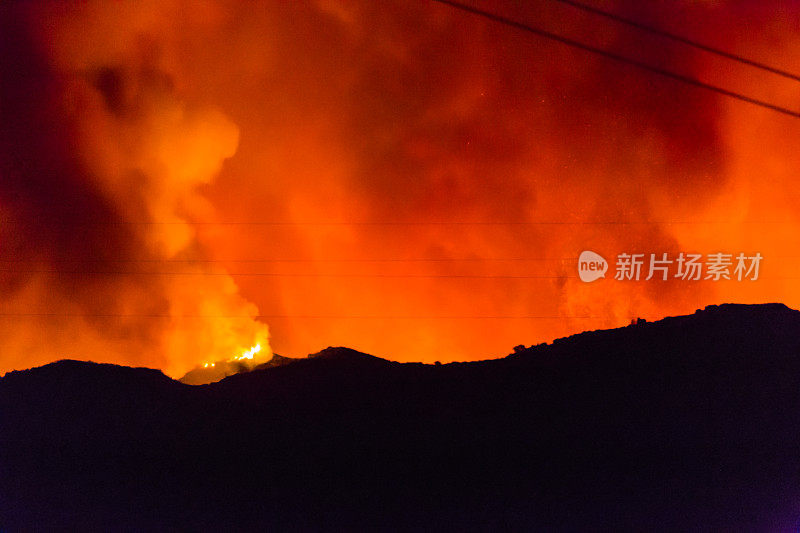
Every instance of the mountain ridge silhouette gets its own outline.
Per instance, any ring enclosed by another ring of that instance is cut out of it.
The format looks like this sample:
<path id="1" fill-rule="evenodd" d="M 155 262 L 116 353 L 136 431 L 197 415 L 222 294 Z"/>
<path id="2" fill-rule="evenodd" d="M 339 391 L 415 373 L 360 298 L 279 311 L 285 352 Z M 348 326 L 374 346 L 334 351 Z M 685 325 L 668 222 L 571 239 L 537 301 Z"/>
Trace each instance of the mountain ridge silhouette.
<path id="1" fill-rule="evenodd" d="M 501 359 L 437 365 L 393 362 L 346 348 L 328 348 L 309 357 L 233 375 L 207 385 L 191 386 L 169 379 L 157 370 L 65 360 L 29 370 L 9 372 L 0 383 L 0 530 L 53 529 L 287 529 L 291 530 L 392 529 L 478 530 L 489 529 L 611 530 L 792 529 L 800 514 L 800 313 L 781 304 L 722 304 L 687 315 L 613 329 L 585 332 L 546 344 L 519 349 Z"/>

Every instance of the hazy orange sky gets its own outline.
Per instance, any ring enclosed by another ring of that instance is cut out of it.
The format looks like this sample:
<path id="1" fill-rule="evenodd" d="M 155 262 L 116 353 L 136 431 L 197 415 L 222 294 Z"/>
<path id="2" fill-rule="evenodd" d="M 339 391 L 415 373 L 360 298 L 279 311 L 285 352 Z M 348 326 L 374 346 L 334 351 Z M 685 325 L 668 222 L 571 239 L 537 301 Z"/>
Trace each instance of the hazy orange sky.
<path id="1" fill-rule="evenodd" d="M 533 344 L 580 331 L 628 324 L 631 318 L 683 314 L 712 303 L 778 301 L 800 308 L 800 196 L 796 183 L 800 161 L 800 120 L 668 79 L 426 0 L 263 2 L 157 0 L 138 2 L 2 2 L 0 15 L 0 373 L 68 357 L 157 367 L 176 377 L 203 361 L 227 359 L 259 342 L 286 356 L 302 356 L 330 345 L 344 345 L 398 361 L 472 360 L 503 356 L 518 344 Z M 800 83 L 620 25 L 551 0 L 471 3 L 483 9 L 777 105 L 800 110 Z M 585 0 L 601 8 L 776 67 L 800 72 L 800 6 L 785 2 L 682 1 L 654 2 Z M 577 278 L 577 256 L 590 249 L 612 260 L 618 253 L 760 253 L 764 256 L 758 281 L 615 281 L 612 275 L 588 285 Z"/>

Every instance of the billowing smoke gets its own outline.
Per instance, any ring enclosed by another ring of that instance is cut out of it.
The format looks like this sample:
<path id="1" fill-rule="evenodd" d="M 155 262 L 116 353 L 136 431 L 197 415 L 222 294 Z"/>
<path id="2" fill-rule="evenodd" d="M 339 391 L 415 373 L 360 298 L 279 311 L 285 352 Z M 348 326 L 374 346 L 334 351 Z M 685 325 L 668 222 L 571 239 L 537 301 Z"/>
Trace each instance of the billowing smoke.
<path id="1" fill-rule="evenodd" d="M 229 359 L 256 343 L 267 344 L 267 327 L 253 319 L 258 309 L 240 296 L 232 277 L 201 262 L 207 255 L 198 242 L 192 220 L 206 220 L 213 209 L 197 190 L 215 177 L 225 160 L 236 153 L 239 128 L 218 109 L 182 99 L 173 73 L 161 58 L 162 37 L 134 17 L 127 21 L 120 12 L 104 13 L 99 5 L 63 11 L 55 6 L 5 6 L 3 17 L 2 155 L 0 204 L 3 214 L 3 294 L 2 307 L 3 367 L 25 367 L 65 356 L 157 366 L 176 376 L 205 359 Z M 106 38 L 80 43 L 82 28 Z"/>
<path id="2" fill-rule="evenodd" d="M 800 303 L 797 265 L 799 199 L 793 176 L 800 162 L 796 119 L 732 100 L 430 2 L 186 2 L 3 5 L 1 180 L 2 257 L 32 262 L 4 265 L 2 308 L 8 313 L 51 312 L 68 317 L 2 317 L 0 326 L 8 340 L 0 364 L 9 369 L 68 355 L 161 366 L 175 372 L 263 342 L 265 326 L 241 316 L 268 315 L 276 351 L 295 356 L 329 345 L 345 345 L 400 360 L 471 359 L 501 355 L 517 344 L 539 342 L 582 330 L 623 325 L 636 316 L 653 319 L 724 301 Z M 788 107 L 800 108 L 799 84 L 585 14 L 556 2 L 479 2 L 483 8 L 667 69 Z M 602 2 L 604 8 L 788 70 L 800 59 L 797 8 L 784 3 L 652 2 Z M 575 259 L 586 248 L 612 259 L 616 253 L 762 253 L 765 257 L 759 282 L 579 282 Z M 181 319 L 145 318 L 140 315 L 181 315 Z"/>

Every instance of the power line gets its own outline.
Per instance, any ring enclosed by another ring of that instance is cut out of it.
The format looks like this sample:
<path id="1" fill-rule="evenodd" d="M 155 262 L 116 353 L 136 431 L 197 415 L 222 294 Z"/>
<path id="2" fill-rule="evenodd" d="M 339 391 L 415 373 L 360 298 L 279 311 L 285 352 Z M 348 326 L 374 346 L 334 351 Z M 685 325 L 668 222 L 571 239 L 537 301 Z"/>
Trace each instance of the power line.
<path id="1" fill-rule="evenodd" d="M 538 276 L 534 275 L 448 274 L 371 274 L 349 273 L 278 273 L 256 272 L 175 272 L 153 271 L 85 271 L 75 270 L 71 271 L 63 270 L 0 270 L 0 274 L 5 273 L 35 274 L 82 275 L 149 276 L 217 276 L 250 277 L 293 278 L 353 278 L 360 279 L 364 278 L 383 279 L 481 279 L 504 280 L 555 280 L 578 279 L 578 276 L 572 275 Z M 767 280 L 789 280 L 800 279 L 800 276 L 782 276 L 778 277 L 760 278 Z"/>
<path id="2" fill-rule="evenodd" d="M 0 259 L 0 264 L 14 265 L 19 264 L 32 264 L 36 265 L 51 264 L 147 264 L 205 265 L 298 263 L 325 263 L 329 264 L 342 263 L 453 263 L 465 262 L 469 263 L 492 262 L 551 262 L 578 261 L 578 256 L 558 258 L 534 257 L 529 258 L 523 257 L 498 258 L 482 257 L 458 258 L 275 258 L 253 259 L 62 259 L 52 258 L 30 259 Z M 778 256 L 770 255 L 770 259 L 799 259 L 798 255 L 787 256 L 783 255 Z M 27 270 L 20 270 L 0 269 L 0 272 L 31 272 Z"/>
<path id="3" fill-rule="evenodd" d="M 706 45 L 679 35 L 648 25 L 639 22 L 629 18 L 572 0 L 550 0 L 562 3 L 587 12 L 598 15 L 635 28 L 682 43 L 695 48 L 775 74 L 796 81 L 800 81 L 800 76 L 791 73 L 726 51 Z"/>
<path id="4" fill-rule="evenodd" d="M 722 221 L 704 220 L 694 221 L 688 220 L 664 221 L 570 221 L 548 220 L 550 221 L 214 221 L 185 221 L 181 222 L 161 221 L 59 221 L 60 226 L 82 227 L 105 226 L 162 226 L 179 225 L 202 226 L 356 226 L 512 226 L 563 225 L 567 226 L 616 225 L 725 225 L 732 223 L 754 225 L 777 225 L 796 224 L 796 221 L 769 221 Z M 0 224 L 15 224 L 10 220 L 0 221 Z M 789 112 L 800 117 L 800 113 Z"/>
<path id="5" fill-rule="evenodd" d="M 126 264 L 227 264 L 235 263 L 244 264 L 271 263 L 388 263 L 469 262 L 523 262 L 546 261 L 576 261 L 579 257 L 557 258 L 496 258 L 475 257 L 471 258 L 343 258 L 339 259 L 329 258 L 316 259 L 312 258 L 234 259 L 216 259 L 212 260 L 196 259 L 122 259 L 118 260 L 112 259 L 0 259 L 0 263 L 7 264 L 77 263 Z"/>
<path id="6" fill-rule="evenodd" d="M 800 112 L 795 111 L 757 99 L 704 82 L 692 77 L 680 74 L 625 56 L 575 40 L 507 18 L 503 16 L 450 0 L 432 0 L 432 1 L 458 9 L 519 30 L 534 34 L 541 37 L 559 42 L 568 46 L 590 52 L 615 61 L 637 67 L 643 70 L 726 96 L 796 118 L 800 118 Z"/>
<path id="7" fill-rule="evenodd" d="M 289 315 L 285 314 L 265 315 L 178 315 L 156 314 L 135 314 L 91 313 L 86 314 L 74 313 L 0 313 L 0 318 L 98 318 L 141 318 L 164 319 L 244 319 L 248 320 L 259 319 L 360 319 L 399 320 L 414 319 L 519 319 L 523 320 L 532 319 L 602 319 L 613 318 L 609 316 L 540 315 L 335 315 Z"/>
<path id="8" fill-rule="evenodd" d="M 133 276 L 142 275 L 187 276 L 224 276 L 309 278 L 409 278 L 432 279 L 442 278 L 487 279 L 564 279 L 575 278 L 578 276 L 549 276 L 509 275 L 450 275 L 444 274 L 440 275 L 392 274 L 365 274 L 343 273 L 277 273 L 255 272 L 176 272 L 154 271 L 95 271 L 43 269 L 39 270 L 29 269 L 18 269 L 16 270 L 0 270 L 1 273 L 87 275 L 129 275 Z"/>

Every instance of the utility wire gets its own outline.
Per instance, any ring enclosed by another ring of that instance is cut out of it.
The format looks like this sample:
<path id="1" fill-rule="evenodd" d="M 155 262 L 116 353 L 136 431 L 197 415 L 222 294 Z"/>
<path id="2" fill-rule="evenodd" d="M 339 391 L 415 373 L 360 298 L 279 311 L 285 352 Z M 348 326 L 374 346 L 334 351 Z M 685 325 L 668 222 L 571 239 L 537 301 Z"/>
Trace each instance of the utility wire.
<path id="1" fill-rule="evenodd" d="M 576 261 L 578 256 L 565 258 L 489 258 L 482 257 L 464 258 L 343 258 L 339 259 L 329 258 L 282 258 L 260 259 L 143 259 L 123 259 L 119 260 L 105 259 L 0 259 L 0 264 L 41 264 L 48 263 L 71 264 L 171 264 L 229 264 L 233 263 L 246 264 L 269 263 L 386 263 L 471 262 L 523 262 L 546 261 Z"/>
<path id="2" fill-rule="evenodd" d="M 577 278 L 577 276 L 542 276 L 520 275 L 427 275 L 405 274 L 391 274 L 313 273 L 276 273 L 254 272 L 175 272 L 153 271 L 94 271 L 43 269 L 39 270 L 27 269 L 19 269 L 17 270 L 0 270 L 0 273 L 45 274 L 72 275 L 110 275 L 129 276 L 151 275 L 174 276 L 222 276 L 255 277 L 300 278 L 404 278 L 435 279 L 439 278 L 452 279 L 561 279 Z"/>
<path id="3" fill-rule="evenodd" d="M 284 314 L 270 315 L 184 315 L 152 314 L 120 314 L 112 313 L 84 314 L 62 313 L 0 313 L 0 318 L 41 317 L 70 318 L 153 318 L 176 319 L 244 319 L 248 320 L 257 319 L 607 319 L 609 316 L 577 316 L 555 315 L 288 315 Z"/>
<path id="4" fill-rule="evenodd" d="M 447 274 L 370 274 L 348 273 L 276 273 L 254 272 L 175 272 L 153 271 L 99 271 L 35 270 L 0 270 L 0 273 L 72 275 L 82 276 L 87 275 L 140 276 L 211 276 L 249 277 L 292 278 L 313 278 L 398 279 L 479 279 L 502 280 L 555 280 L 578 279 L 578 275 L 540 275 L 513 275 Z M 793 280 L 800 279 L 800 276 L 781 276 L 760 279 L 779 280 Z"/>
<path id="5" fill-rule="evenodd" d="M 450 0 L 432 0 L 432 1 L 482 17 L 492 21 L 579 49 L 590 52 L 615 61 L 637 67 L 643 70 L 682 82 L 693 86 L 711 91 L 737 100 L 745 102 L 796 118 L 800 118 L 800 112 L 779 106 L 704 82 L 692 77 L 680 74 L 625 56 L 553 33 L 491 12 Z"/>
<path id="6" fill-rule="evenodd" d="M 607 11 L 572 0 L 550 0 L 552 1 L 559 2 L 590 13 L 595 14 L 638 29 L 685 44 L 692 47 L 778 75 L 796 81 L 800 81 L 800 76 L 794 74 L 726 51 L 706 45 L 679 35 L 651 26 L 636 21 L 611 12 Z"/>
<path id="7" fill-rule="evenodd" d="M 595 225 L 599 226 L 670 225 L 728 225 L 732 223 L 754 225 L 780 225 L 795 224 L 794 221 L 769 220 L 761 221 L 715 221 L 711 220 L 657 221 L 563 221 L 556 220 L 540 221 L 416 221 L 261 221 L 188 221 L 174 222 L 152 221 L 79 221 L 69 222 L 59 221 L 60 226 L 81 227 L 122 226 L 169 226 L 173 225 L 200 226 L 315 226 L 319 227 L 338 226 L 396 226 L 400 227 L 409 226 L 589 226 Z M 0 220 L 0 224 L 14 225 L 14 220 Z M 794 116 L 800 117 L 800 113 L 789 111 Z"/>

